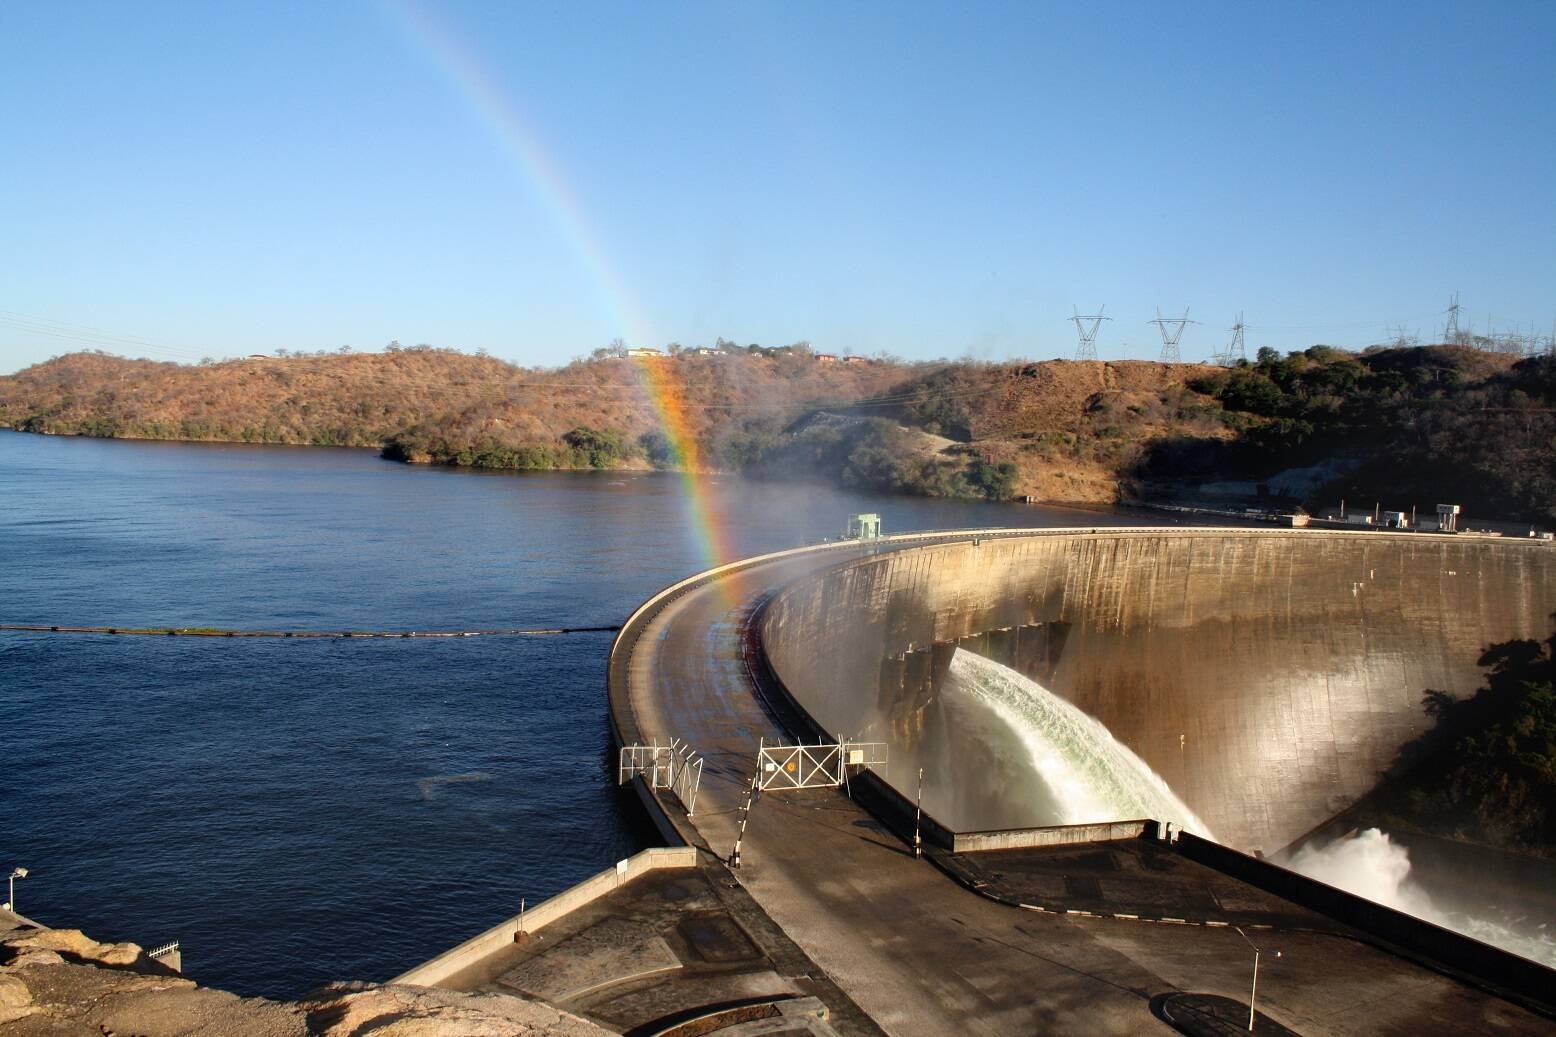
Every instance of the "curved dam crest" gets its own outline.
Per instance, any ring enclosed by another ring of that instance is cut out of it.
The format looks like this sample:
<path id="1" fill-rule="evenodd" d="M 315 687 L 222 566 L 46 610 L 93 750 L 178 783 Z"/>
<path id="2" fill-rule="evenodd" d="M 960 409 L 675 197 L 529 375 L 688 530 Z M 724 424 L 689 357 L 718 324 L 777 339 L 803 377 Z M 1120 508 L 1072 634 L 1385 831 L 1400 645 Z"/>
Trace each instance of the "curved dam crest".
<path id="1" fill-rule="evenodd" d="M 1255 530 L 1128 531 L 1070 530 L 1001 539 L 978 539 L 899 550 L 851 561 L 796 579 L 770 598 L 759 621 L 767 660 L 792 695 L 825 729 L 890 741 L 889 782 L 911 798 L 919 765 L 925 767 L 925 808 L 943 824 L 960 831 L 1053 823 L 1030 815 L 1006 775 L 988 775 L 975 733 L 968 739 L 937 693 L 958 645 L 1013 667 L 1099 720 L 1230 845 L 1273 854 L 1370 792 L 1403 745 L 1431 725 L 1421 700 L 1428 689 L 1465 697 L 1483 683 L 1478 657 L 1492 643 L 1548 636 L 1556 601 L 1556 551 L 1542 543 L 1435 535 Z"/>

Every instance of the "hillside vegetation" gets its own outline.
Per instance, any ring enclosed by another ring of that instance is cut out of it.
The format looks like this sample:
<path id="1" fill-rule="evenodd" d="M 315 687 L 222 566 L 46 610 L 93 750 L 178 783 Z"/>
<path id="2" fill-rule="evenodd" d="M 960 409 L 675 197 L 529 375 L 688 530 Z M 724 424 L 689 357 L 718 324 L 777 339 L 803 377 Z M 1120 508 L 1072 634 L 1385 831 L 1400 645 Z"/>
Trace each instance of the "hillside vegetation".
<path id="1" fill-rule="evenodd" d="M 0 426 L 53 434 L 372 447 L 397 460 L 494 468 L 681 467 L 685 461 L 649 393 L 651 382 L 670 398 L 702 466 L 767 478 L 827 479 L 862 488 L 929 495 L 1104 503 L 1130 497 L 1192 498 L 1210 482 L 1264 477 L 1295 466 L 1333 464 L 1336 478 L 1314 496 L 1388 501 L 1399 507 L 1458 499 L 1473 512 L 1544 521 L 1556 518 L 1556 362 L 1450 347 L 1377 350 L 1358 355 L 1322 347 L 1284 356 L 1264 349 L 1256 362 L 1233 369 L 1145 362 L 826 362 L 803 347 L 766 350 L 727 348 L 640 360 L 604 355 L 550 370 L 522 368 L 490 357 L 422 347 L 380 353 L 256 358 L 190 366 L 85 353 L 68 354 L 0 379 Z"/>
<path id="2" fill-rule="evenodd" d="M 1261 349 L 1257 363 L 1195 379 L 1192 388 L 1216 399 L 1236 437 L 1226 442 L 1165 439 L 1154 444 L 1137 467 L 1138 474 L 1187 480 L 1268 476 L 1273 466 L 1293 467 L 1341 458 L 1350 469 L 1325 487 L 1325 497 L 1430 507 L 1438 501 L 1462 502 L 1480 516 L 1499 515 L 1549 523 L 1556 515 L 1556 356 L 1522 358 L 1459 346 L 1389 349 L 1354 355 L 1322 346 L 1284 356 Z"/>
<path id="3" fill-rule="evenodd" d="M 1432 730 L 1403 749 L 1393 774 L 1354 810 L 1356 820 L 1546 856 L 1556 855 L 1556 637 L 1543 641 L 1513 641 L 1490 647 L 1479 662 L 1487 671 L 1486 685 L 1470 698 L 1459 700 L 1440 692 L 1426 692 L 1424 706 L 1437 723 Z"/>

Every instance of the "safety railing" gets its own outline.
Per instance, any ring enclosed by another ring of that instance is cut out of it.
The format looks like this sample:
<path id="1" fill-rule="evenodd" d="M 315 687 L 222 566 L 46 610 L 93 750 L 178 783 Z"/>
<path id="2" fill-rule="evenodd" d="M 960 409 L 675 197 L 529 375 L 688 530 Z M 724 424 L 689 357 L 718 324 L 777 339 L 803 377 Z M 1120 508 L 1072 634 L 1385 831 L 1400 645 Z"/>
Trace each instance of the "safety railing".
<path id="1" fill-rule="evenodd" d="M 703 769 L 703 758 L 679 739 L 672 739 L 668 746 L 655 743 L 626 745 L 619 750 L 618 783 L 625 784 L 641 775 L 652 790 L 672 790 L 685 807 L 688 817 L 693 817 Z"/>

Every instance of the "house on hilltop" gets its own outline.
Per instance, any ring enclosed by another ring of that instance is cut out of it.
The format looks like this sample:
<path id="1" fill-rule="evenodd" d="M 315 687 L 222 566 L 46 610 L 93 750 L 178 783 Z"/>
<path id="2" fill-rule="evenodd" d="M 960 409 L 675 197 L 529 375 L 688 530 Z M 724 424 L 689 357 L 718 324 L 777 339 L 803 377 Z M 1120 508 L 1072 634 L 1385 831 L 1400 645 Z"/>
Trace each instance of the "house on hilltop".
<path id="1" fill-rule="evenodd" d="M 662 358 L 666 355 L 662 350 L 651 347 L 633 347 L 626 350 L 625 355 L 630 358 Z"/>

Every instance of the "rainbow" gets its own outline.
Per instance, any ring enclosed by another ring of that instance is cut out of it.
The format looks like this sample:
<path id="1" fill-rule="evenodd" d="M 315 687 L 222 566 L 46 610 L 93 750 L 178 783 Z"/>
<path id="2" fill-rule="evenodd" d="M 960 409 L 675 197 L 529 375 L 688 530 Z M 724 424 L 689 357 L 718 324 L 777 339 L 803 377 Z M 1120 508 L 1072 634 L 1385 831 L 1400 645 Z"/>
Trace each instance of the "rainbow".
<path id="1" fill-rule="evenodd" d="M 670 442 L 684 485 L 689 517 L 701 552 L 709 568 L 734 560 L 736 556 L 728 539 L 728 527 L 708 480 L 708 472 L 699 451 L 697 440 L 688 418 L 684 389 L 674 372 L 675 360 L 649 357 L 632 360 L 646 391 L 657 420 Z"/>
<path id="2" fill-rule="evenodd" d="M 601 236 L 559 164 L 551 158 L 538 135 L 509 100 L 471 45 L 417 0 L 382 0 L 386 19 L 413 49 L 424 54 L 508 156 L 576 254 L 620 338 L 641 343 L 656 341 L 609 260 Z M 691 531 L 709 568 L 734 559 L 724 523 L 688 420 L 684 392 L 668 359 L 633 360 L 639 382 L 680 464 Z"/>

